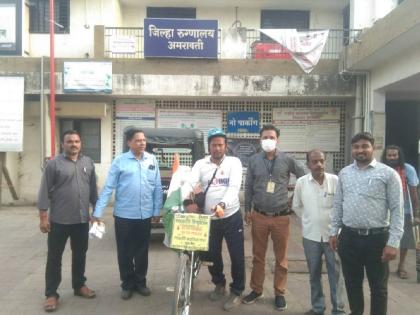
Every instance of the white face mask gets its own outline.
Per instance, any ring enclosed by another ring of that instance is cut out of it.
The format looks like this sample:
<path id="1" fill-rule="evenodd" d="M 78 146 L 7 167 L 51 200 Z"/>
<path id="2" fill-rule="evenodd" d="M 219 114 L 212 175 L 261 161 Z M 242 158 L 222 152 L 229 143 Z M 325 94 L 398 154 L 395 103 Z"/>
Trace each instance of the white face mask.
<path id="1" fill-rule="evenodd" d="M 265 140 L 261 140 L 261 145 L 262 149 L 266 152 L 271 152 L 275 150 L 276 148 L 276 141 L 271 139 L 263 139 Z"/>

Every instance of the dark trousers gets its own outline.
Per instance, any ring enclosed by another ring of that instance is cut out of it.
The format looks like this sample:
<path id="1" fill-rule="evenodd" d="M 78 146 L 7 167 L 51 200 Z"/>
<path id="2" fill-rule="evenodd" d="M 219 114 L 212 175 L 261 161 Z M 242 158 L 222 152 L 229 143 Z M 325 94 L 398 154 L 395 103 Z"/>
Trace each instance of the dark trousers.
<path id="1" fill-rule="evenodd" d="M 351 315 L 362 315 L 364 310 L 363 285 L 364 271 L 366 271 L 371 293 L 371 315 L 386 315 L 387 311 L 387 285 L 389 273 L 389 266 L 388 262 L 384 263 L 381 260 L 382 253 L 388 239 L 388 232 L 378 234 L 363 236 L 344 227 L 339 235 L 338 244 L 338 252 L 341 259 L 347 294 L 351 311 Z"/>
<path id="2" fill-rule="evenodd" d="M 124 290 L 134 290 L 138 288 L 146 286 L 146 278 L 148 266 L 148 254 L 151 229 L 151 219 L 130 219 L 115 217 L 115 230 L 120 278 L 122 282 L 121 287 Z"/>
<path id="3" fill-rule="evenodd" d="M 223 237 L 227 244 L 231 262 L 231 273 L 233 282 L 230 284 L 231 292 L 232 292 L 240 296 L 245 287 L 245 273 L 244 250 L 244 245 L 243 222 L 241 212 L 238 211 L 230 217 L 218 220 L 212 220 L 210 230 L 209 254 L 214 265 L 208 268 L 212 278 L 212 282 L 216 285 L 220 284 L 225 285 L 226 281 L 223 271 L 222 246 Z"/>
<path id="4" fill-rule="evenodd" d="M 86 280 L 85 275 L 86 253 L 88 249 L 88 238 L 89 224 L 87 223 L 65 225 L 51 222 L 50 227 L 50 231 L 48 234 L 48 252 L 45 278 L 46 284 L 45 294 L 47 297 L 52 296 L 58 296 L 57 290 L 61 281 L 61 275 L 62 257 L 68 237 L 69 238 L 72 252 L 72 286 L 74 290 L 77 290 L 83 286 L 84 286 Z"/>

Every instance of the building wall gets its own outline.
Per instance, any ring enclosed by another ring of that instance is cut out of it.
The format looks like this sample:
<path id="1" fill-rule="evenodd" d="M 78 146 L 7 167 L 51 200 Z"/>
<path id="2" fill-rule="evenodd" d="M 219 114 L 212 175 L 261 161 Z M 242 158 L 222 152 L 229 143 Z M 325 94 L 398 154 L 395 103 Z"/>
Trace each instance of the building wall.
<path id="1" fill-rule="evenodd" d="M 55 53 L 56 57 L 67 57 L 82 58 L 87 55 L 93 56 L 94 25 L 117 26 L 121 26 L 122 22 L 121 7 L 118 0 L 104 1 L 106 0 L 77 0 L 72 0 L 70 3 L 70 34 L 56 34 L 55 39 Z M 29 56 L 49 56 L 49 34 L 29 34 Z"/>
<path id="2" fill-rule="evenodd" d="M 394 9 L 398 4 L 398 0 L 350 0 L 350 28 L 357 29 L 369 28 L 374 24 L 376 20 L 381 19 Z"/>
<path id="3" fill-rule="evenodd" d="M 104 25 L 108 27 L 143 27 L 143 20 L 146 16 L 146 7 L 121 6 L 118 0 L 105 1 L 103 0 L 72 0 L 70 3 L 70 34 L 56 34 L 55 39 L 55 53 L 56 57 L 62 57 L 83 58 L 88 56 L 92 57 L 93 53 L 94 25 Z M 312 9 L 310 17 L 310 28 L 317 29 L 323 28 L 338 29 L 342 29 L 342 17 L 341 12 L 333 10 L 329 10 Z M 219 27 L 223 29 L 231 27 L 235 19 L 235 7 L 217 8 L 207 8 L 197 7 L 197 19 L 219 19 Z M 49 34 L 30 34 L 26 33 L 28 38 L 28 44 L 26 49 L 30 56 L 49 56 Z M 253 8 L 238 8 L 238 19 L 242 22 L 242 26 L 252 29 L 256 29 L 260 27 L 260 10 Z M 30 19 L 27 13 L 27 19 Z"/>

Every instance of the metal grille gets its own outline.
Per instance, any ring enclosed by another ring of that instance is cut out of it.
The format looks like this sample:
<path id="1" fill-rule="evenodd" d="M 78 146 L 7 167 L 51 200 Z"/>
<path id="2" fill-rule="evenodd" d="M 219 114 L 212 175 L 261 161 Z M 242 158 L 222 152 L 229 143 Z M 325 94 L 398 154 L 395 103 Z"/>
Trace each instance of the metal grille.
<path id="1" fill-rule="evenodd" d="M 144 32 L 143 27 L 105 27 L 105 56 L 111 58 L 144 58 Z M 286 49 L 277 43 L 261 41 L 261 33 L 254 29 L 246 29 L 247 53 L 247 58 L 254 59 L 292 59 Z M 346 29 L 330 29 L 328 39 L 322 52 L 321 59 L 339 59 L 342 52 L 343 47 L 358 40 L 362 30 Z M 111 43 L 114 38 L 128 37 L 135 38 L 135 52 L 131 53 L 120 53 L 112 52 Z M 218 41 L 218 57 L 220 58 L 223 49 L 221 37 L 221 31 L 219 28 Z M 301 31 L 314 31 L 314 29 L 309 29 Z"/>
<path id="2" fill-rule="evenodd" d="M 50 8 L 48 0 L 33 0 L 29 1 L 30 21 L 30 25 L 29 29 L 30 33 L 49 33 L 49 12 Z M 56 23 L 54 28 L 56 33 L 69 33 L 70 29 L 70 7 L 69 0 L 54 0 L 54 18 Z"/>
<path id="3" fill-rule="evenodd" d="M 223 110 L 223 122 L 222 126 L 225 131 L 227 128 L 227 123 L 226 119 L 228 111 L 258 111 L 260 114 L 260 125 L 272 123 L 272 114 L 273 108 L 302 108 L 337 107 L 340 109 L 340 133 L 336 136 L 340 138 L 340 150 L 337 152 L 325 152 L 330 157 L 332 156 L 333 171 L 336 173 L 345 166 L 345 130 L 346 126 L 345 121 L 347 101 L 341 100 L 313 100 L 307 99 L 303 100 L 291 99 L 261 100 L 256 99 L 242 100 L 234 99 L 236 100 L 156 100 L 156 111 L 159 109 L 190 109 Z M 229 138 L 259 138 L 259 134 L 246 134 L 248 133 L 238 134 L 227 134 Z M 115 156 L 115 116 L 114 119 L 114 138 L 113 153 Z M 302 152 L 289 152 L 291 155 L 302 156 Z M 172 159 L 172 156 L 166 157 Z"/>

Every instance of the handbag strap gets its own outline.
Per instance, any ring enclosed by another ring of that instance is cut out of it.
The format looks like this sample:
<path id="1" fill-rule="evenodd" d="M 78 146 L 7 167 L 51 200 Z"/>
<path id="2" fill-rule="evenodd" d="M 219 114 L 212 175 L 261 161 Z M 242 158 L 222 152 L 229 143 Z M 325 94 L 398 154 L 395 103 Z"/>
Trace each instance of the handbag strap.
<path id="1" fill-rule="evenodd" d="M 205 196 L 214 179 L 216 174 L 222 163 L 224 159 L 223 159 L 215 170 L 210 181 L 209 182 L 209 183 L 204 192 L 204 196 Z"/>

